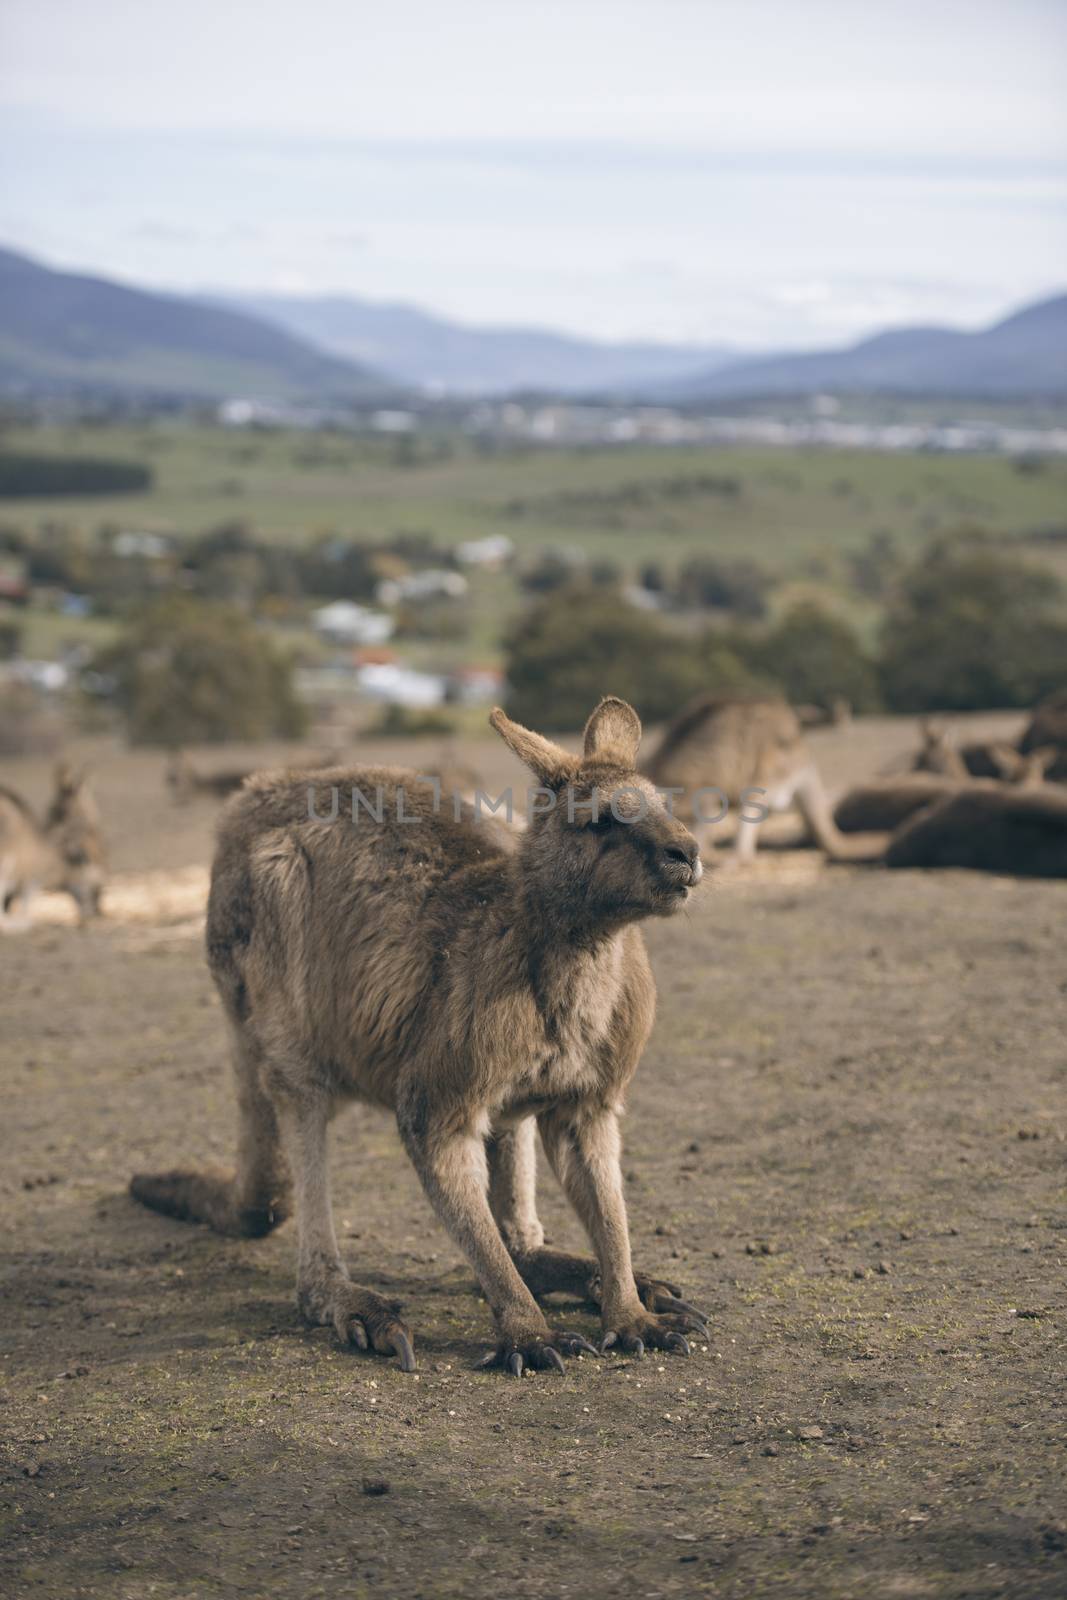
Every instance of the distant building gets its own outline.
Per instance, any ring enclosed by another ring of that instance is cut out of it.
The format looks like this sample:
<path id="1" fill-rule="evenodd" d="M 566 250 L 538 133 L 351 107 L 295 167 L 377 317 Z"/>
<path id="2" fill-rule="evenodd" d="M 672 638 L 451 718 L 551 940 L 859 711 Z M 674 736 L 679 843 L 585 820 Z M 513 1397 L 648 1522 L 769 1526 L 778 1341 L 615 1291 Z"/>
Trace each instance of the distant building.
<path id="1" fill-rule="evenodd" d="M 466 595 L 469 587 L 468 580 L 461 574 L 451 570 L 429 568 L 396 578 L 383 579 L 377 586 L 376 597 L 381 605 L 394 606 L 406 601 L 416 603 L 438 598 L 457 599 Z"/>
<path id="2" fill-rule="evenodd" d="M 504 674 L 497 666 L 471 664 L 460 666 L 450 674 L 447 683 L 447 699 L 463 704 L 482 704 L 498 702 L 503 696 L 505 681 Z"/>
<path id="3" fill-rule="evenodd" d="M 462 564 L 497 569 L 506 564 L 514 553 L 514 543 L 507 535 L 492 535 L 481 539 L 462 542 L 456 547 L 456 557 Z"/>
<path id="4" fill-rule="evenodd" d="M 395 625 L 392 618 L 383 613 L 350 601 L 337 600 L 312 612 L 311 623 L 316 632 L 331 642 L 342 645 L 381 645 L 392 636 Z"/>
<path id="5" fill-rule="evenodd" d="M 428 709 L 442 704 L 446 696 L 446 681 L 443 676 L 419 671 L 396 662 L 385 664 L 368 664 L 358 669 L 357 678 L 360 689 L 372 699 L 413 709 Z"/>

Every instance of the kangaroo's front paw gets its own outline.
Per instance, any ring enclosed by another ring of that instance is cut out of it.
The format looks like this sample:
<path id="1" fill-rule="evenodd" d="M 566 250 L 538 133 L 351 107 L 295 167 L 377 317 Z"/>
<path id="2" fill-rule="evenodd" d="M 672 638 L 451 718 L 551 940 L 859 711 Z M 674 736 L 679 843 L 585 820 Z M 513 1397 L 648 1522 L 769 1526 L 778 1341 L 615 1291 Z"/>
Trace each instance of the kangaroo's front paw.
<path id="1" fill-rule="evenodd" d="M 656 1349 L 689 1357 L 691 1350 L 685 1333 L 693 1331 L 706 1338 L 708 1330 L 699 1317 L 689 1313 L 668 1313 L 657 1315 L 638 1310 L 615 1318 L 605 1318 L 601 1351 L 606 1352 L 612 1349 L 641 1359 L 647 1349 Z"/>
<path id="2" fill-rule="evenodd" d="M 397 1355 L 402 1371 L 413 1373 L 416 1369 L 411 1332 L 398 1316 L 399 1304 L 344 1280 L 332 1279 L 327 1283 L 307 1286 L 298 1291 L 298 1305 L 305 1319 L 315 1325 L 332 1326 L 342 1344 L 383 1355 Z"/>
<path id="3" fill-rule="evenodd" d="M 567 1331 L 554 1332 L 545 1328 L 521 1331 L 512 1336 L 502 1336 L 494 1350 L 489 1351 L 478 1365 L 480 1369 L 500 1367 L 511 1376 L 520 1377 L 524 1369 L 565 1371 L 563 1356 L 573 1357 L 585 1353 L 596 1355 L 597 1351 L 581 1334 Z"/>

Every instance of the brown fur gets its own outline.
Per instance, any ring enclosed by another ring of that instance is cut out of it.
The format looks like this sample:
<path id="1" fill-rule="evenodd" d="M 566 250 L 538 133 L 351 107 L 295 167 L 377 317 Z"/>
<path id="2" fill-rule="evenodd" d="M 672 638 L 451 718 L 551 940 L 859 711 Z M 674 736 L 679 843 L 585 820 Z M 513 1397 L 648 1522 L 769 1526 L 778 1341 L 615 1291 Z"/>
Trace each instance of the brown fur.
<path id="1" fill-rule="evenodd" d="M 694 814 L 693 796 L 703 788 L 721 790 L 738 817 L 735 848 L 738 861 L 750 860 L 756 849 L 759 826 L 754 801 L 774 811 L 796 804 L 817 844 L 834 860 L 868 859 L 882 849 L 872 850 L 868 843 L 844 838 L 838 831 L 797 714 L 783 699 L 704 695 L 693 700 L 666 729 L 659 745 L 643 770 L 659 787 L 683 790 L 677 801 L 679 815 L 690 821 L 704 844 L 710 844 L 716 823 L 700 821 Z M 716 814 L 714 796 L 708 796 L 704 814 Z"/>
<path id="2" fill-rule="evenodd" d="M 883 778 L 855 787 L 839 801 L 834 813 L 834 822 L 843 833 L 893 831 L 909 818 L 933 803 L 986 780 L 960 779 L 939 773 L 915 771 L 897 778 Z M 1010 746 L 993 744 L 987 747 L 993 755 L 993 762 L 1005 784 L 1021 789 L 1041 786 L 1047 769 L 1056 758 L 1055 748 L 1044 748 L 1022 755 Z"/>
<path id="3" fill-rule="evenodd" d="M 1056 751 L 1055 760 L 1049 765 L 1046 776 L 1049 781 L 1067 784 L 1067 691 L 1062 691 L 1051 696 L 1039 705 L 1019 740 L 1019 749 L 1024 755 L 1043 747 L 1051 747 Z"/>
<path id="4" fill-rule="evenodd" d="M 64 891 L 73 896 L 83 922 L 99 913 L 105 873 L 105 853 L 97 809 L 84 775 L 61 763 L 55 774 L 55 791 L 43 825 L 37 821 L 25 801 L 13 791 L 0 786 L 0 926 L 13 927 L 24 923 L 33 893 L 39 889 Z"/>
<path id="5" fill-rule="evenodd" d="M 936 802 L 907 820 L 893 836 L 886 859 L 890 867 L 961 867 L 1028 877 L 1067 877 L 1067 795 L 1059 787 L 1047 784 L 1021 788 L 975 782 Z"/>
<path id="6" fill-rule="evenodd" d="M 389 1109 L 438 1216 L 471 1262 L 495 1317 L 498 1341 L 488 1364 L 553 1367 L 585 1346 L 578 1335 L 552 1333 L 533 1295 L 559 1288 L 595 1297 L 601 1306 L 605 1341 L 640 1353 L 645 1346 L 685 1351 L 684 1328 L 703 1325 L 669 1285 L 633 1274 L 619 1162 L 620 1104 L 652 1025 L 655 993 L 638 921 L 678 910 L 701 873 L 695 841 L 634 770 L 641 724 L 629 706 L 608 698 L 592 713 L 579 758 L 494 711 L 492 725 L 559 803 L 519 833 L 478 823 L 470 806 L 435 808 L 433 790 L 394 768 L 258 775 L 228 804 L 221 821 L 208 912 L 208 961 L 232 1028 L 240 1114 L 238 1168 L 235 1177 L 174 1173 L 133 1179 L 134 1196 L 159 1210 L 235 1233 L 263 1233 L 285 1214 L 291 1175 L 299 1224 L 298 1303 L 309 1321 L 332 1325 L 341 1339 L 413 1362 L 410 1336 L 392 1304 L 348 1279 L 334 1238 L 326 1163 L 326 1128 L 337 1107 L 353 1097 Z M 547 1251 L 533 1198 L 535 1124 L 549 1160 L 594 1243 L 596 1261 Z M 640 791 L 648 814 L 633 823 L 604 819 L 608 796 L 624 783 Z M 373 804 L 380 785 L 386 820 L 350 819 L 354 786 Z M 337 821 L 308 819 L 309 789 L 319 817 L 329 817 L 333 790 L 340 796 Z M 400 786 L 412 824 L 396 820 Z M 566 787 L 578 802 L 568 818 Z M 602 820 L 585 809 L 595 796 Z"/>
<path id="7" fill-rule="evenodd" d="M 179 803 L 187 803 L 201 793 L 217 798 L 225 798 L 237 791 L 251 774 L 251 768 L 229 769 L 205 774 L 198 770 L 185 751 L 177 750 L 169 759 L 166 770 L 165 779 L 173 799 Z"/>

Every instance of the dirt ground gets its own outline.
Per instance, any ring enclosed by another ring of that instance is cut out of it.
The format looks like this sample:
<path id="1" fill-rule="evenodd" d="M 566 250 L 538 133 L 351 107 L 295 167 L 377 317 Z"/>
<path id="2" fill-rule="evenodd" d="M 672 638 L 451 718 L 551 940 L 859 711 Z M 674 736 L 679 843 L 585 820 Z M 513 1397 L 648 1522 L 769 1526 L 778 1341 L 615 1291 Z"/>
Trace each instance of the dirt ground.
<path id="1" fill-rule="evenodd" d="M 199 944 L 214 805 L 174 808 L 163 793 L 160 756 L 97 749 L 97 780 L 117 871 L 108 920 L 82 934 L 42 903 L 38 926 L 0 942 L 4 1102 L 0 1586 L 4 1594 L 125 1600 L 230 1597 L 496 1596 L 969 1597 L 1067 1595 L 1064 1393 L 1066 884 L 823 866 L 809 853 L 766 854 L 748 878 L 712 879 L 687 914 L 647 932 L 661 997 L 657 1026 L 631 1095 L 625 1164 L 637 1263 L 676 1280 L 711 1314 L 712 1339 L 690 1358 L 584 1359 L 519 1382 L 471 1370 L 488 1343 L 489 1318 L 467 1267 L 435 1222 L 387 1120 L 357 1107 L 338 1121 L 334 1142 L 336 1213 L 348 1260 L 361 1280 L 401 1297 L 418 1340 L 419 1375 L 338 1348 L 327 1331 L 302 1328 L 293 1305 L 293 1226 L 261 1242 L 232 1242 L 144 1211 L 124 1194 L 134 1169 L 228 1159 L 231 1117 L 222 1024 Z M 831 783 L 870 772 L 911 730 L 873 722 L 814 737 Z M 579 1247 L 578 1227 L 544 1176 L 544 1217 L 553 1242 Z M 0 779 L 43 799 L 44 763 L 7 762 Z M 469 752 L 492 784 L 518 775 L 489 742 Z M 594 1334 L 592 1315 L 561 1303 L 556 1319 Z"/>

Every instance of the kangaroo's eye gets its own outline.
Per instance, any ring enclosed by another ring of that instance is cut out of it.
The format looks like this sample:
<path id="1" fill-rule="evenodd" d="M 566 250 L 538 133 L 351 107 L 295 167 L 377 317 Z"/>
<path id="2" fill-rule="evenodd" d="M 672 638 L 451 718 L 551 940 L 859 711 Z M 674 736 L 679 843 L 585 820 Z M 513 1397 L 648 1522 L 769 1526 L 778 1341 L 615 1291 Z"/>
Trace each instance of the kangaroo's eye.
<path id="1" fill-rule="evenodd" d="M 75 848 L 67 853 L 67 862 L 72 866 L 83 866 L 87 864 L 89 859 L 87 853 L 82 849 Z"/>

